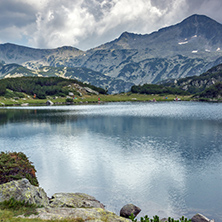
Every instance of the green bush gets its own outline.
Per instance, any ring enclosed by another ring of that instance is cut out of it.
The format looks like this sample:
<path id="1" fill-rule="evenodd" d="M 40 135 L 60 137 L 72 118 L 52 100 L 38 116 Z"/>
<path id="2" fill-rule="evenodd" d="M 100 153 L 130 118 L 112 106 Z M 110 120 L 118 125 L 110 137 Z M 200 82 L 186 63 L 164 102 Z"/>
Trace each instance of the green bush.
<path id="1" fill-rule="evenodd" d="M 38 186 L 39 184 L 35 174 L 36 172 L 35 168 L 26 156 L 26 155 L 21 152 L 15 152 L 9 153 L 1 152 L 0 157 L 0 184 L 6 183 L 11 181 L 14 180 L 18 180 L 23 178 L 27 178 L 30 182 L 33 185 Z"/>

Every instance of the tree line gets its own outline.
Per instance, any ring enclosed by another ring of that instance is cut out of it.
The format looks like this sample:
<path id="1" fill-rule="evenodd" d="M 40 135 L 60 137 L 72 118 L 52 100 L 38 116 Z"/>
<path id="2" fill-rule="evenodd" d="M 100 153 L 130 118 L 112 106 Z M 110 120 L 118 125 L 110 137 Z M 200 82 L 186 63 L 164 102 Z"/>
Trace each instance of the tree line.
<path id="1" fill-rule="evenodd" d="M 183 95 L 189 95 L 189 93 L 185 91 L 178 88 L 171 87 L 167 87 L 162 85 L 150 84 L 146 84 L 142 85 L 135 85 L 131 87 L 131 91 L 132 93 L 147 94 L 166 94 Z"/>

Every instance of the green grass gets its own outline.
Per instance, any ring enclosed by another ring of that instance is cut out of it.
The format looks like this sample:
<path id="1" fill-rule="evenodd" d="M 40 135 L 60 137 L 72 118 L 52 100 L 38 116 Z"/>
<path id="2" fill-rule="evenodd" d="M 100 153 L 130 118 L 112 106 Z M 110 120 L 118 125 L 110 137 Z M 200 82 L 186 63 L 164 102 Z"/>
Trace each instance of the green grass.
<path id="1" fill-rule="evenodd" d="M 26 203 L 23 201 L 18 201 L 13 198 L 11 198 L 11 199 L 0 202 L 0 209 L 3 210 L 11 211 L 15 217 L 22 214 L 26 216 L 28 216 L 32 214 L 37 214 L 36 207 L 37 209 L 37 206 L 33 204 Z"/>
<path id="2" fill-rule="evenodd" d="M 123 94 L 110 95 L 106 95 L 102 94 L 98 95 L 86 95 L 82 96 L 82 97 L 78 96 L 73 100 L 73 104 L 90 103 L 96 103 L 98 102 L 98 98 L 100 98 L 100 102 L 112 102 L 141 101 L 151 101 L 155 98 L 156 101 L 173 101 L 176 96 L 177 95 L 151 95 L 139 94 L 125 93 L 121 93 Z M 54 104 L 63 105 L 67 104 L 66 101 L 66 97 L 52 97 L 48 96 L 47 99 L 34 99 L 30 96 L 24 95 L 24 97 L 22 98 L 10 98 L 0 97 L 0 106 L 19 106 L 22 104 L 27 103 L 30 105 L 45 105 L 47 100 L 51 100 Z M 179 98 L 183 101 L 190 101 L 192 96 L 179 96 Z"/>

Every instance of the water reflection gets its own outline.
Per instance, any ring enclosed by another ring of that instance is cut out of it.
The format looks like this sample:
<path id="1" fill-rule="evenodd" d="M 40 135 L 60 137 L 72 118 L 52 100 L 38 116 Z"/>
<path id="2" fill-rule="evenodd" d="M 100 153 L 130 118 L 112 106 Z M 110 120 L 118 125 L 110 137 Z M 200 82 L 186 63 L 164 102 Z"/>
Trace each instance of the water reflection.
<path id="1" fill-rule="evenodd" d="M 49 196 L 56 192 L 85 192 L 95 196 L 105 204 L 107 208 L 117 213 L 124 204 L 132 202 L 142 208 L 142 213 L 151 215 L 158 214 L 163 217 L 172 216 L 177 217 L 183 214 L 190 216 L 198 211 L 221 221 L 222 216 L 217 212 L 221 212 L 222 201 L 221 197 L 222 175 L 222 118 L 219 114 L 222 106 L 217 104 L 185 103 L 178 104 L 172 103 L 166 104 L 114 104 L 102 106 L 83 106 L 64 108 L 66 107 L 10 110 L 0 110 L 1 121 L 0 132 L 0 142 L 1 150 L 12 150 L 25 152 L 35 164 L 38 172 L 38 178 L 42 187 L 46 190 Z"/>

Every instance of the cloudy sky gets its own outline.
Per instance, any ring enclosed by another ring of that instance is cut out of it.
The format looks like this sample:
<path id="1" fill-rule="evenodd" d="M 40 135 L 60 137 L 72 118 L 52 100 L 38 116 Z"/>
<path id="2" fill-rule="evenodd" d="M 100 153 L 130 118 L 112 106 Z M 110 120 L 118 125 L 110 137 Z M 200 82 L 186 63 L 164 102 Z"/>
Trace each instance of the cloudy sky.
<path id="1" fill-rule="evenodd" d="M 86 50 L 112 40 L 120 36 L 122 32 L 126 31 L 141 34 L 150 33 L 163 27 L 175 24 L 182 21 L 185 18 L 193 14 L 204 14 L 222 23 L 222 4 L 221 0 L 128 0 L 0 0 L 0 43 L 4 43 L 8 42 L 38 48 L 54 48 L 66 45 L 76 47 L 82 50 Z"/>

